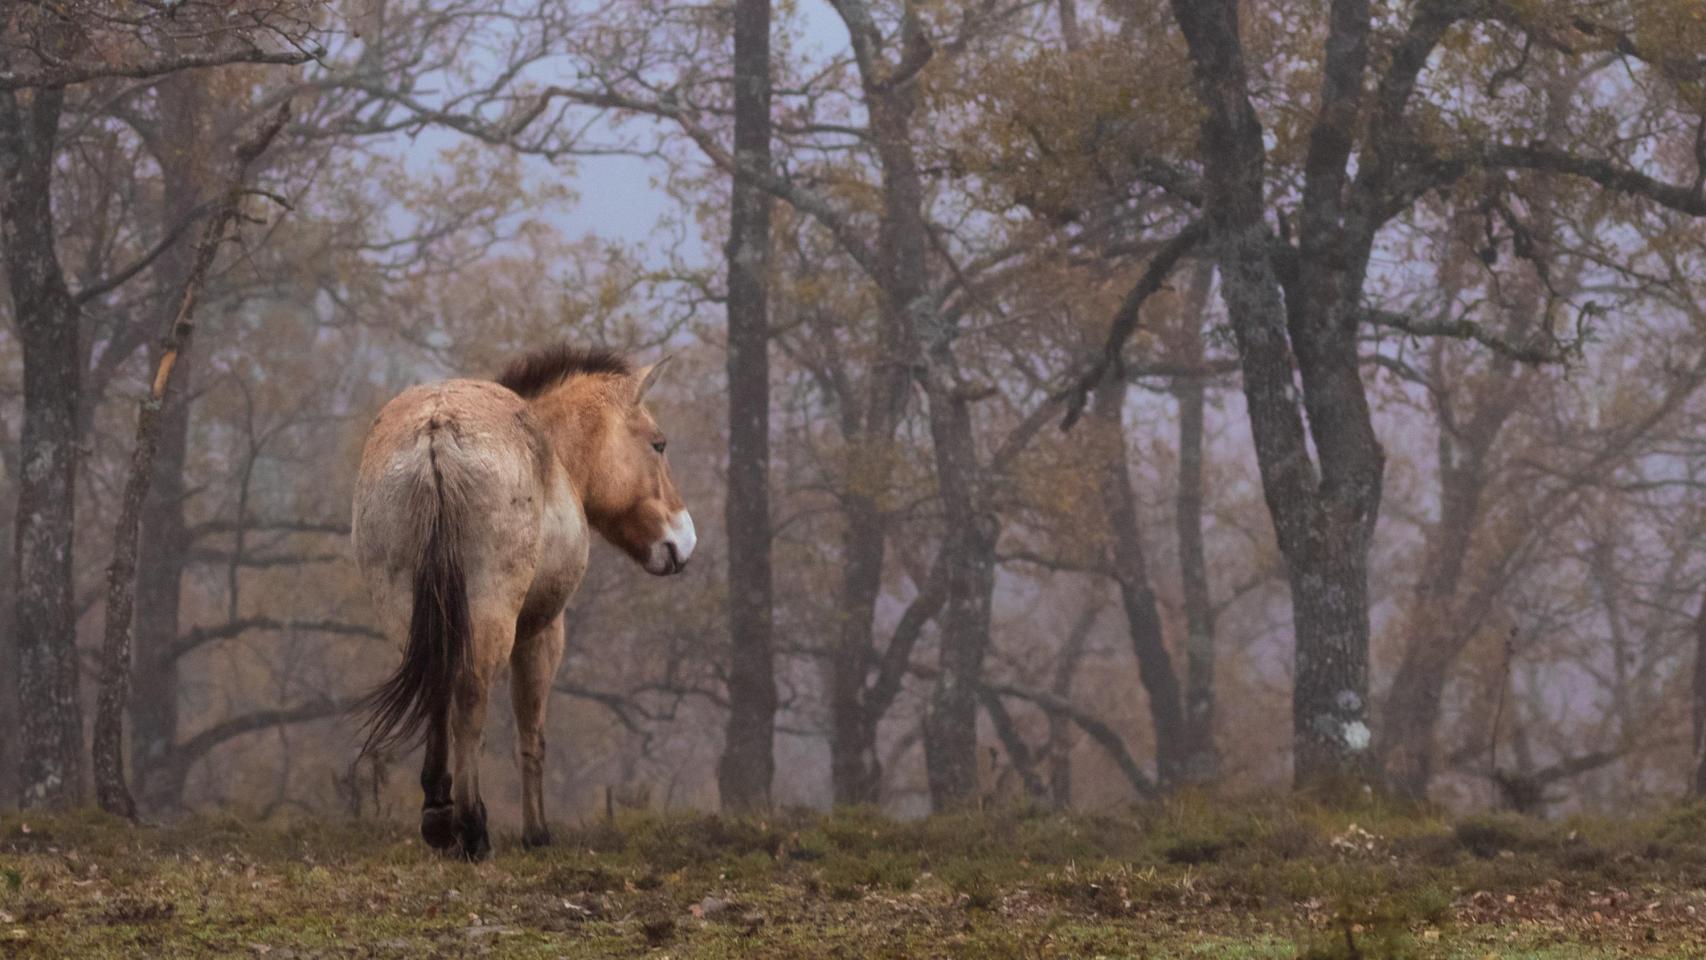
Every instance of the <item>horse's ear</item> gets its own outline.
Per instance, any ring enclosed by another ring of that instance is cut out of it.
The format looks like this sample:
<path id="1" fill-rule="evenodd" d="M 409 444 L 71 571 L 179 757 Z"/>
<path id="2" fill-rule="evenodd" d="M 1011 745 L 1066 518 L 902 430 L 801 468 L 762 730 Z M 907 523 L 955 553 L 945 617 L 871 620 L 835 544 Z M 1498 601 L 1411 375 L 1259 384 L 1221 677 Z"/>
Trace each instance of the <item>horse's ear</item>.
<path id="1" fill-rule="evenodd" d="M 637 404 L 643 401 L 648 392 L 656 384 L 660 374 L 673 358 L 673 354 L 667 354 L 656 362 L 637 371 L 636 376 L 638 383 L 635 396 L 635 403 Z"/>

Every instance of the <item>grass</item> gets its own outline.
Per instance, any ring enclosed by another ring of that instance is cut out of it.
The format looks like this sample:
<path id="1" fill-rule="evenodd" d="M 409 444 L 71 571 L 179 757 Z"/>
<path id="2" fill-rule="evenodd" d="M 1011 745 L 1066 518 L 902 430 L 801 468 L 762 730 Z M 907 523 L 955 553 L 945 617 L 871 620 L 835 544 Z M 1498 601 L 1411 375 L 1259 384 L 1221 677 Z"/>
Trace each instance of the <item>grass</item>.
<path id="1" fill-rule="evenodd" d="M 242 957 L 284 960 L 343 957 L 939 957 L 1107 957 L 1317 960 L 1691 958 L 1706 956 L 1706 808 L 1685 808 L 1649 820 L 1545 823 L 1498 815 L 1455 821 L 1372 806 L 1350 812 L 1305 806 L 1254 806 L 1195 798 L 1125 814 L 1066 817 L 1016 810 L 896 822 L 864 809 L 736 821 L 697 815 L 634 815 L 556 831 L 556 847 L 525 853 L 514 836 L 500 836 L 493 861 L 473 866 L 432 855 L 403 823 L 260 824 L 222 815 L 138 829 L 94 814 L 0 817 L 0 957 Z"/>

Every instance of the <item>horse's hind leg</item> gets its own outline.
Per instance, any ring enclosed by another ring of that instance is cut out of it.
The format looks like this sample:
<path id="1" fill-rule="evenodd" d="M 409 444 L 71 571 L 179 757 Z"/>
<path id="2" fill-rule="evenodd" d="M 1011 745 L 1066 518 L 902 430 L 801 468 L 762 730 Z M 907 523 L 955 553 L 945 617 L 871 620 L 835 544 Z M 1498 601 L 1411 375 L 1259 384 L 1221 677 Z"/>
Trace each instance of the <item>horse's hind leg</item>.
<path id="1" fill-rule="evenodd" d="M 421 818 L 421 832 L 426 843 L 433 848 L 443 850 L 457 843 L 456 822 L 452 798 L 452 782 L 449 767 L 449 734 L 445 718 L 442 714 L 427 725 L 421 783 L 424 797 Z"/>
<path id="2" fill-rule="evenodd" d="M 543 811 L 543 766 L 545 754 L 545 722 L 551 690 L 564 648 L 564 617 L 560 614 L 539 629 L 518 639 L 511 660 L 512 698 L 517 725 L 518 757 L 522 783 L 523 845 L 530 848 L 548 845 L 552 841 Z"/>
<path id="3" fill-rule="evenodd" d="M 513 638 L 513 618 L 507 624 L 500 618 L 476 619 L 469 666 L 458 679 L 451 717 L 450 736 L 454 767 L 452 782 L 457 833 L 462 856 L 471 861 L 482 861 L 490 852 L 486 811 L 480 792 L 479 769 L 490 686 L 499 665 L 509 654 Z"/>

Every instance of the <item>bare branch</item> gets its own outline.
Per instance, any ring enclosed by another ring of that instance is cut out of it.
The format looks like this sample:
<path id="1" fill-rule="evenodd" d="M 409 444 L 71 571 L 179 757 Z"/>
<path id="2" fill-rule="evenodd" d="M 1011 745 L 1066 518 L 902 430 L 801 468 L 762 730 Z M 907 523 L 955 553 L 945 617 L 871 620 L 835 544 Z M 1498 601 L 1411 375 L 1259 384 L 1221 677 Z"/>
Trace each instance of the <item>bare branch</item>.
<path id="1" fill-rule="evenodd" d="M 1392 329 L 1415 337 L 1444 337 L 1473 341 L 1487 347 L 1500 355 L 1524 364 L 1541 365 L 1566 363 L 1580 354 L 1583 344 L 1581 340 L 1561 341 L 1549 339 L 1532 339 L 1522 343 L 1512 342 L 1472 320 L 1419 320 L 1399 312 L 1369 308 L 1364 311 L 1364 320 L 1374 326 Z"/>
<path id="2" fill-rule="evenodd" d="M 1148 298 L 1161 289 L 1177 263 L 1207 236 L 1206 222 L 1197 221 L 1184 228 L 1152 257 L 1143 275 L 1122 302 L 1113 319 L 1102 356 L 1066 395 L 1067 412 L 1062 424 L 1062 430 L 1070 430 L 1080 417 L 1090 392 L 1096 388 L 1111 371 L 1123 375 L 1121 355 L 1126 342 L 1135 331 L 1140 321 L 1142 308 Z"/>
<path id="3" fill-rule="evenodd" d="M 320 619 L 279 619 L 263 615 L 232 620 L 212 627 L 195 627 L 176 641 L 163 655 L 166 659 L 177 659 L 211 642 L 234 638 L 251 631 L 286 632 L 296 631 L 384 639 L 383 632 L 369 626 L 344 621 Z"/>

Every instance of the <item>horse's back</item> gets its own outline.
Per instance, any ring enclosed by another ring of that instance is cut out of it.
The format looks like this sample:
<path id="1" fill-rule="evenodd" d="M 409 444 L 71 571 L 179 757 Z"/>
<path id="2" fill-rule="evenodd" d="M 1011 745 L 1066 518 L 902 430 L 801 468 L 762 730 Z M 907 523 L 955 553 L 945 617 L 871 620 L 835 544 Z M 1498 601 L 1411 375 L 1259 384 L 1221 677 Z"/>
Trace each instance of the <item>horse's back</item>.
<path id="1" fill-rule="evenodd" d="M 387 404 L 374 421 L 365 445 L 357 483 L 352 527 L 358 563 L 392 629 L 406 629 L 412 595 L 414 575 L 437 515 L 453 526 L 457 552 L 466 575 L 470 606 L 477 616 L 514 618 L 528 592 L 542 552 L 541 521 L 553 486 L 555 465 L 525 401 L 508 389 L 488 381 L 453 380 L 408 388 Z"/>

